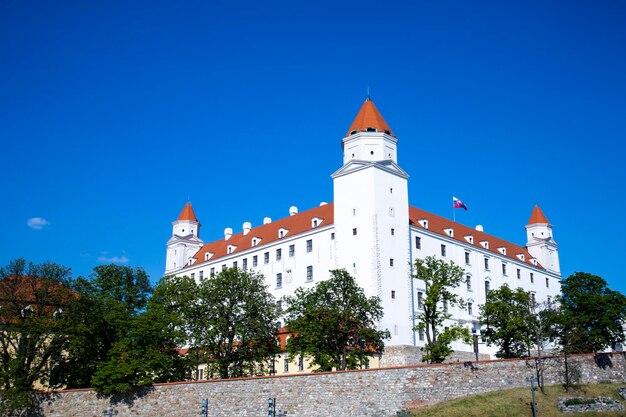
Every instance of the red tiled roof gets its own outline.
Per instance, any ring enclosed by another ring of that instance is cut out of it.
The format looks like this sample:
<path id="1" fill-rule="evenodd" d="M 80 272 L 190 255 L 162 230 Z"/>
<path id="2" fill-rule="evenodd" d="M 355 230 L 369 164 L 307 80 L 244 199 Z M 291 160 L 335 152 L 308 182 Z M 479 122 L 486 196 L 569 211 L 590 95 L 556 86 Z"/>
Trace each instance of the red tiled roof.
<path id="1" fill-rule="evenodd" d="M 319 218 L 323 220 L 319 226 L 323 227 L 334 223 L 334 203 L 329 203 L 252 229 L 245 235 L 241 232 L 233 235 L 228 241 L 221 239 L 217 241 L 205 244 L 194 256 L 196 260 L 193 267 L 205 262 L 205 253 L 213 253 L 209 260 L 213 261 L 228 255 L 228 246 L 234 246 L 234 254 L 253 248 L 252 238 L 260 239 L 256 245 L 264 245 L 280 240 L 278 232 L 280 228 L 288 230 L 285 237 L 289 237 L 303 233 L 312 229 L 311 223 L 313 218 Z M 428 220 L 428 230 L 435 233 L 461 242 L 465 245 L 473 246 L 521 262 L 531 265 L 532 256 L 525 248 L 445 218 L 414 207 L 409 206 L 409 223 L 417 228 L 425 228 L 418 222 L 423 219 Z M 464 237 L 470 235 L 474 236 L 473 243 L 469 243 Z M 445 230 L 450 228 L 454 230 L 454 234 L 451 238 Z M 490 242 L 487 249 L 480 244 L 484 241 Z M 506 253 L 502 254 L 498 248 L 505 248 Z M 523 261 L 517 257 L 518 253 L 524 256 Z"/>
<path id="2" fill-rule="evenodd" d="M 530 260 L 534 257 L 524 247 L 517 245 L 472 228 L 442 217 L 411 206 L 409 206 L 409 223 L 413 226 L 427 230 L 463 243 L 463 244 L 477 247 L 487 251 L 495 253 L 501 256 L 505 256 L 511 259 L 528 264 L 533 265 Z M 419 221 L 425 218 L 428 222 L 428 229 L 424 228 Z M 464 238 L 469 235 L 473 236 L 473 243 L 470 243 Z M 449 236 L 445 229 L 453 229 L 453 237 Z M 483 247 L 481 242 L 488 241 L 488 249 Z M 502 254 L 498 248 L 504 248 L 507 254 Z M 520 254 L 524 256 L 524 262 L 516 256 Z"/>
<path id="3" fill-rule="evenodd" d="M 329 203 L 276 221 L 253 228 L 245 235 L 241 232 L 233 235 L 227 240 L 221 239 L 214 242 L 205 244 L 195 255 L 196 265 L 205 261 L 205 253 L 213 253 L 211 260 L 228 255 L 228 246 L 235 246 L 235 250 L 230 253 L 238 253 L 253 247 L 252 240 L 254 238 L 258 239 L 258 245 L 264 245 L 279 240 L 279 228 L 288 230 L 284 237 L 290 237 L 311 230 L 313 218 L 318 218 L 322 220 L 318 227 L 326 226 L 334 223 L 334 215 L 333 204 Z"/>
<path id="4" fill-rule="evenodd" d="M 372 101 L 368 97 L 363 104 L 360 110 L 351 125 L 346 135 L 347 137 L 355 131 L 367 131 L 369 127 L 381 132 L 388 132 L 390 135 L 395 136 L 392 131 Z"/>
<path id="5" fill-rule="evenodd" d="M 177 219 L 178 220 L 192 221 L 196 222 L 198 221 L 191 204 L 190 202 L 187 202 Z"/>
<path id="6" fill-rule="evenodd" d="M 541 210 L 538 205 L 535 205 L 535 206 L 532 213 L 530 218 L 528 224 L 549 224 L 549 221 Z"/>

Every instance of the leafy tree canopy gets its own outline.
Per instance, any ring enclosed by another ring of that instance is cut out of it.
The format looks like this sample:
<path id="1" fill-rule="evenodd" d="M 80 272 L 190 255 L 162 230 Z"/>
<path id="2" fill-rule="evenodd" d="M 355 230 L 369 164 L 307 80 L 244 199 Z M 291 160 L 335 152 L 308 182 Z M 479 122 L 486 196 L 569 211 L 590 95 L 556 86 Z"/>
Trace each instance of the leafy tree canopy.
<path id="1" fill-rule="evenodd" d="M 377 324 L 384 314 L 378 297 L 366 297 L 363 290 L 348 272 L 342 269 L 330 271 L 332 278 L 320 282 L 312 289 L 298 288 L 294 295 L 285 299 L 288 305 L 286 312 L 287 327 L 291 334 L 287 346 L 290 355 L 301 355 L 311 358 L 313 365 L 317 365 L 320 371 L 354 369 L 358 366 L 360 355 L 370 355 L 377 350 L 381 352 L 384 345 L 383 341 L 391 336 L 387 330 L 378 330 Z"/>
<path id="2" fill-rule="evenodd" d="M 533 313 L 530 293 L 519 288 L 514 291 L 507 286 L 503 286 L 497 289 L 488 291 L 485 304 L 480 307 L 480 315 L 479 319 L 486 328 L 482 331 L 488 345 L 496 344 L 499 348 L 496 354 L 497 358 L 511 358 L 528 356 L 534 341 L 535 331 L 538 327 L 537 316 Z"/>
<path id="3" fill-rule="evenodd" d="M 23 259 L 16 259 L 0 269 L 0 322 L 2 326 L 0 333 L 0 382 L 3 393 L 0 402 L 0 414 L 9 416 L 27 412 L 35 407 L 35 398 L 32 393 L 36 384 L 47 384 L 54 387 L 54 383 L 50 381 L 49 375 L 60 367 L 62 362 L 62 353 L 67 349 L 70 337 L 71 323 L 68 319 L 75 307 L 76 295 L 71 289 L 72 281 L 69 269 L 53 263 L 36 264 L 27 262 Z"/>
<path id="4" fill-rule="evenodd" d="M 425 348 L 426 353 L 421 360 L 432 363 L 441 363 L 452 353 L 451 343 L 457 340 L 462 340 L 466 343 L 471 343 L 471 336 L 469 330 L 459 324 L 445 324 L 452 316 L 448 311 L 449 308 L 465 308 L 465 302 L 454 290 L 464 281 L 464 269 L 458 266 L 430 256 L 424 259 L 415 259 L 413 271 L 413 278 L 422 281 L 425 287 L 422 310 L 416 316 L 418 323 L 415 329 L 425 331 L 427 342 Z"/>
<path id="5" fill-rule="evenodd" d="M 598 276 L 587 273 L 578 272 L 562 280 L 562 296 L 560 300 L 563 317 L 563 322 L 568 331 L 569 339 L 568 348 L 571 353 L 579 353 L 598 352 L 617 343 L 624 343 L 624 333 L 623 324 L 626 317 L 626 297 L 620 293 L 609 289 L 605 280 Z"/>

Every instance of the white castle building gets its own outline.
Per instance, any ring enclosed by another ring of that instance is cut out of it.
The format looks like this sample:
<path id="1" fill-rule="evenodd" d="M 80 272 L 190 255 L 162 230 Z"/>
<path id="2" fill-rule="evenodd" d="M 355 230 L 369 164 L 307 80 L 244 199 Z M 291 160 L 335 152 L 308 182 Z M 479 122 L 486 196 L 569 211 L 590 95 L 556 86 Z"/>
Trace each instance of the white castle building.
<path id="1" fill-rule="evenodd" d="M 392 335 L 387 345 L 407 345 L 421 347 L 425 344 L 424 335 L 415 330 L 415 315 L 420 312 L 424 287 L 421 281 L 411 279 L 410 263 L 416 259 L 431 256 L 451 261 L 465 269 L 466 282 L 456 290 L 467 302 L 466 310 L 451 309 L 452 319 L 475 331 L 479 331 L 478 306 L 484 303 L 487 290 L 505 285 L 530 291 L 538 302 L 560 294 L 560 273 L 558 247 L 553 237 L 552 226 L 538 206 L 534 207 L 526 229 L 527 239 L 526 246 L 517 245 L 483 232 L 481 227 L 471 228 L 409 205 L 408 196 L 408 175 L 398 164 L 398 140 L 371 100 L 367 98 L 342 141 L 343 165 L 332 175 L 335 201 L 301 212 L 295 207 L 289 208 L 289 216 L 275 221 L 265 217 L 262 225 L 254 227 L 247 221 L 237 233 L 226 227 L 223 239 L 205 244 L 200 238 L 200 224 L 190 203 L 186 204 L 177 220 L 173 222 L 173 233 L 167 244 L 166 274 L 186 275 L 199 281 L 222 269 L 235 267 L 263 274 L 275 299 L 291 294 L 299 287 L 313 287 L 315 283 L 328 278 L 330 269 L 344 268 L 353 275 L 369 296 L 379 296 L 384 308 L 384 317 L 379 324 L 381 329 L 388 329 Z M 453 349 L 471 352 L 473 347 L 458 343 Z M 495 353 L 496 348 L 481 347 L 481 352 Z"/>

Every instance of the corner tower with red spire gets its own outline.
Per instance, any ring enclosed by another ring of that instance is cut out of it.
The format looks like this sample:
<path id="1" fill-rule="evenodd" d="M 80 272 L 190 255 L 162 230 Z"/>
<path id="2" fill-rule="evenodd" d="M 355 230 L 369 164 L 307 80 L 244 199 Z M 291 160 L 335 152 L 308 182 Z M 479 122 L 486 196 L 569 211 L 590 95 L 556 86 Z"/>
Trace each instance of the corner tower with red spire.
<path id="1" fill-rule="evenodd" d="M 197 218 L 190 202 L 187 202 L 177 219 L 172 224 L 173 228 L 172 237 L 168 240 L 167 245 L 166 268 L 165 273 L 170 274 L 181 269 L 190 263 L 194 254 L 201 248 L 204 243 L 199 237 L 200 224 Z"/>
<path id="2" fill-rule="evenodd" d="M 408 192 L 408 176 L 397 164 L 397 138 L 370 98 L 364 102 L 342 141 L 343 153 L 343 166 L 333 174 L 336 264 L 353 275 L 368 296 L 378 296 L 384 305 L 395 306 L 386 309 L 379 325 L 380 329 L 389 329 L 392 338 L 389 343 L 393 345 L 412 345 L 413 333 L 411 323 L 406 319 L 411 311 L 410 300 L 410 273 L 409 269 L 410 255 L 407 245 L 409 241 Z"/>
<path id="3" fill-rule="evenodd" d="M 542 266 L 548 270 L 556 273 L 560 273 L 560 266 L 558 252 L 558 245 L 553 237 L 552 226 L 538 205 L 535 205 L 528 223 L 525 227 L 527 232 L 527 250 Z"/>

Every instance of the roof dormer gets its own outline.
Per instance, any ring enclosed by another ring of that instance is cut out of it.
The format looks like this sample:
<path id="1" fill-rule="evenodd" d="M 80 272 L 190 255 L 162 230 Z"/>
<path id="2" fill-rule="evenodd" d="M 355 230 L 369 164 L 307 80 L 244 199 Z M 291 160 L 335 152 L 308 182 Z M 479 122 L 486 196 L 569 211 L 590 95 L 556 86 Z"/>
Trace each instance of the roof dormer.
<path id="1" fill-rule="evenodd" d="M 419 223 L 423 228 L 428 229 L 428 220 L 426 219 L 421 219 L 420 218 Z"/>
<path id="2" fill-rule="evenodd" d="M 215 253 L 207 252 L 205 254 L 205 259 L 203 260 L 207 261 L 211 259 L 214 254 Z"/>
<path id="3" fill-rule="evenodd" d="M 485 240 L 484 240 L 480 242 L 481 246 L 486 249 L 489 249 L 489 242 Z"/>
<path id="4" fill-rule="evenodd" d="M 236 250 L 237 246 L 235 245 L 228 245 L 227 249 L 227 253 L 230 254 L 231 254 Z"/>
<path id="5" fill-rule="evenodd" d="M 449 237 L 454 237 L 454 229 L 452 228 L 445 228 L 444 231 Z"/>
<path id="6" fill-rule="evenodd" d="M 260 237 L 256 237 L 256 236 L 251 239 L 251 246 L 254 247 L 258 245 L 262 239 Z"/>
<path id="7" fill-rule="evenodd" d="M 503 255 L 506 255 L 506 247 L 499 247 L 497 248 L 499 252 Z"/>
<path id="8" fill-rule="evenodd" d="M 318 217 L 315 217 L 311 219 L 311 227 L 314 228 L 318 227 L 322 222 L 324 220 Z"/>
<path id="9" fill-rule="evenodd" d="M 278 231 L 278 238 L 282 238 L 286 236 L 289 231 L 289 230 L 284 228 L 280 228 Z"/>
<path id="10" fill-rule="evenodd" d="M 474 237 L 471 235 L 468 235 L 464 236 L 465 239 L 468 243 L 473 244 L 474 244 Z"/>
<path id="11" fill-rule="evenodd" d="M 525 255 L 521 253 L 517 254 L 516 253 L 517 258 L 522 261 L 525 261 Z"/>

